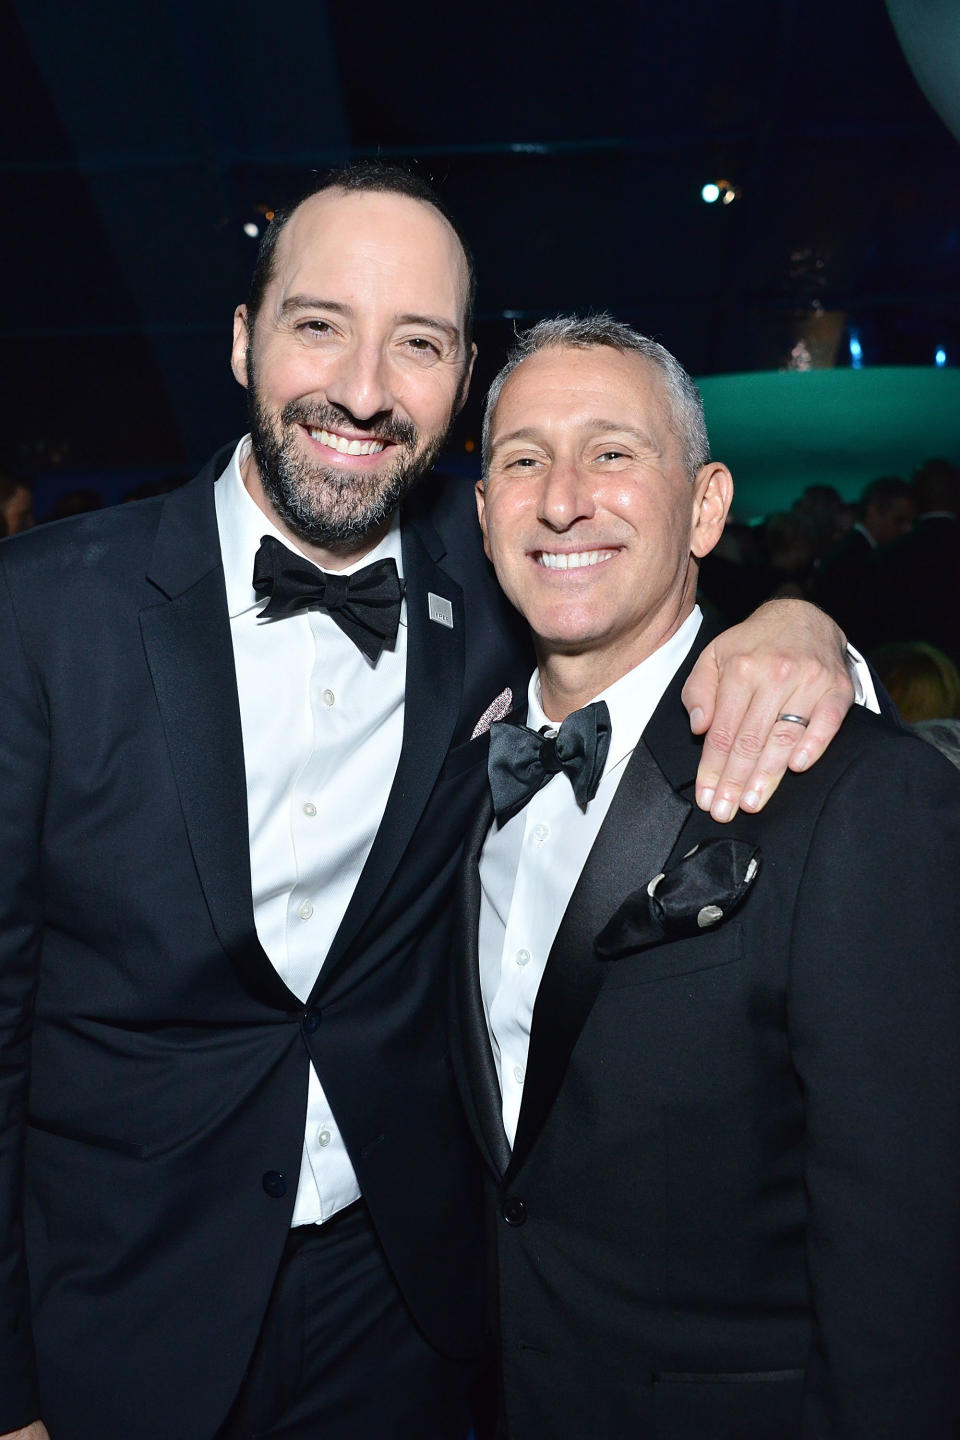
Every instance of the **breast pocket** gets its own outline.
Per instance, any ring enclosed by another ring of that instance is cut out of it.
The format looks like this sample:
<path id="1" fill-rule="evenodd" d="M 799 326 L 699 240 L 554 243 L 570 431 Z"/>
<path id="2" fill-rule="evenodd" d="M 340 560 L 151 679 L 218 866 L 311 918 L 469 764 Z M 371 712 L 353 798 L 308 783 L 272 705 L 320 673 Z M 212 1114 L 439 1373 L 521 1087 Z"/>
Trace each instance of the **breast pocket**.
<path id="1" fill-rule="evenodd" d="M 603 988 L 607 990 L 650 984 L 674 977 L 681 977 L 735 963 L 742 959 L 742 930 L 735 921 L 714 931 L 673 941 L 667 940 L 623 955 L 618 959 L 600 962 L 607 973 Z"/>

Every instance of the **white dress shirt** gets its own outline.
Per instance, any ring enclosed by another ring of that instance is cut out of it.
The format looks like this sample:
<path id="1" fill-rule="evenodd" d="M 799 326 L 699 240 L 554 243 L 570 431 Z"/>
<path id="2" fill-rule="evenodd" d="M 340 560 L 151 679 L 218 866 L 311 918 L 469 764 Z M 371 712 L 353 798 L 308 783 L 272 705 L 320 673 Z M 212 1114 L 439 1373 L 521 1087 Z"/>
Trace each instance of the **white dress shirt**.
<path id="1" fill-rule="evenodd" d="M 481 905 L 479 931 L 479 957 L 481 989 L 491 1043 L 501 1085 L 503 1125 L 512 1147 L 521 1105 L 534 1004 L 552 944 L 581 872 L 615 794 L 629 758 L 670 681 L 694 642 L 702 617 L 696 608 L 674 635 L 654 653 L 595 698 L 605 700 L 611 716 L 611 744 L 595 797 L 583 807 L 577 805 L 569 778 L 560 771 L 506 825 L 491 828 L 480 855 Z M 557 728 L 542 712 L 539 679 L 535 672 L 529 685 L 527 725 L 536 730 L 545 725 Z"/>
<path id="2" fill-rule="evenodd" d="M 280 977 L 302 1001 L 308 998 L 344 915 L 382 819 L 401 750 L 406 658 L 406 611 L 403 607 L 397 642 L 372 665 L 325 611 L 313 608 L 276 620 L 259 619 L 266 601 L 252 589 L 254 559 L 262 537 L 269 534 L 298 554 L 246 491 L 240 468 L 250 450 L 246 436 L 214 487 L 238 687 L 245 761 L 254 916 L 260 942 Z M 322 1222 L 360 1196 L 357 1180 L 317 1074 L 310 1064 L 306 1128 L 293 1225 Z M 393 557 L 402 576 L 399 522 L 398 518 L 377 548 L 339 573 L 348 574 L 382 558 Z"/>
<path id="3" fill-rule="evenodd" d="M 594 699 L 605 700 L 611 717 L 611 742 L 595 798 L 582 807 L 576 803 L 569 778 L 560 771 L 502 826 L 492 826 L 480 855 L 481 902 L 478 943 L 481 990 L 491 1046 L 501 1086 L 503 1126 L 512 1147 L 522 1101 L 534 1005 L 555 935 L 635 746 L 669 684 L 693 644 L 703 618 L 697 606 L 669 641 Z M 527 723 L 532 729 L 557 728 L 541 710 L 539 677 L 535 671 L 529 685 Z M 879 709 L 867 666 L 853 651 L 858 702 Z"/>

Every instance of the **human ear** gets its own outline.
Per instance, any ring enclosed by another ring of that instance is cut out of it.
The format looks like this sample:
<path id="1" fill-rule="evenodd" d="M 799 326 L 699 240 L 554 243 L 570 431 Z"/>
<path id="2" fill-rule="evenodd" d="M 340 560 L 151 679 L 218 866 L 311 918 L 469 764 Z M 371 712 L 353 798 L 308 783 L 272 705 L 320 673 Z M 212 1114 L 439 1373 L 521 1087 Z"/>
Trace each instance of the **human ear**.
<path id="1" fill-rule="evenodd" d="M 733 480 L 730 470 L 720 462 L 711 462 L 701 468 L 694 481 L 693 517 L 690 548 L 692 554 L 700 560 L 715 547 L 722 533 L 733 497 Z"/>
<path id="2" fill-rule="evenodd" d="M 233 339 L 231 357 L 231 368 L 236 379 L 245 389 L 248 384 L 247 354 L 250 342 L 249 320 L 246 305 L 242 304 L 235 309 L 233 324 Z"/>

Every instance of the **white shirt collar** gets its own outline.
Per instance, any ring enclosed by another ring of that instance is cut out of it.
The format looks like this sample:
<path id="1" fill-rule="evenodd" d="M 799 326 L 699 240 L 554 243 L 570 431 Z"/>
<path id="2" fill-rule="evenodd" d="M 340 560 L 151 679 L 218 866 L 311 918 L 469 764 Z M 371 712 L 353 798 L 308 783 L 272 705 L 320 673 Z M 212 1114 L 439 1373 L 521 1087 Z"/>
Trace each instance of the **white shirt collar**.
<path id="1" fill-rule="evenodd" d="M 651 655 L 593 699 L 605 701 L 610 712 L 612 733 L 604 774 L 609 772 L 632 752 L 671 680 L 692 646 L 702 622 L 702 613 L 697 605 L 675 633 Z M 535 671 L 529 683 L 527 725 L 536 731 L 545 726 L 556 729 L 556 724 L 545 716 L 541 702 L 539 673 Z"/>
<path id="2" fill-rule="evenodd" d="M 247 434 L 238 444 L 226 468 L 215 484 L 215 504 L 225 579 L 229 616 L 233 618 L 266 601 L 253 590 L 252 580 L 255 557 L 263 536 L 270 534 L 295 553 L 304 555 L 276 526 L 250 495 L 243 483 L 241 467 L 249 454 L 251 437 Z M 377 560 L 392 557 L 396 562 L 399 574 L 403 575 L 399 512 L 395 512 L 386 535 L 371 551 L 337 573 L 349 574 Z"/>

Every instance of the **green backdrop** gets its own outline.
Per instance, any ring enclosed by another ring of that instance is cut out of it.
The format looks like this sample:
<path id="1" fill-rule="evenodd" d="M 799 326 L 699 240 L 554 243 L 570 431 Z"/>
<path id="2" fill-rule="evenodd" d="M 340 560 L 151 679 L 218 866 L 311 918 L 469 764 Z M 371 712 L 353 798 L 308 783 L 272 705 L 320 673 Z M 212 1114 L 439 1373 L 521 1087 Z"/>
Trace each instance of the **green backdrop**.
<path id="1" fill-rule="evenodd" d="M 894 367 L 751 373 L 708 377 L 697 382 L 703 396 L 713 456 L 729 464 L 735 479 L 734 514 L 743 521 L 789 507 L 809 483 L 833 484 L 847 500 L 856 499 L 866 483 L 883 473 L 908 477 L 925 459 L 943 455 L 960 463 L 960 368 Z"/>

